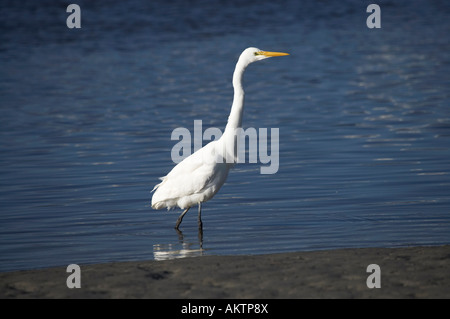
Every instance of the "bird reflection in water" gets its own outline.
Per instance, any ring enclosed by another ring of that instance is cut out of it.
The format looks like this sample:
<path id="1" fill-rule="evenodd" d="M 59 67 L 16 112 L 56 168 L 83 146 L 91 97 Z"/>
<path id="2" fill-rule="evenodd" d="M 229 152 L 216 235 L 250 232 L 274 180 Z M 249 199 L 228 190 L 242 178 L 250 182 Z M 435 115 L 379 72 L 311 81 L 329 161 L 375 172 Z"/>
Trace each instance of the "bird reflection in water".
<path id="1" fill-rule="evenodd" d="M 203 228 L 201 224 L 199 224 L 198 231 L 198 243 L 189 242 L 185 240 L 183 233 L 177 228 L 176 231 L 178 237 L 179 243 L 175 244 L 157 244 L 153 245 L 153 254 L 155 260 L 166 260 L 171 259 L 191 257 L 202 256 L 204 251 L 203 246 Z"/>

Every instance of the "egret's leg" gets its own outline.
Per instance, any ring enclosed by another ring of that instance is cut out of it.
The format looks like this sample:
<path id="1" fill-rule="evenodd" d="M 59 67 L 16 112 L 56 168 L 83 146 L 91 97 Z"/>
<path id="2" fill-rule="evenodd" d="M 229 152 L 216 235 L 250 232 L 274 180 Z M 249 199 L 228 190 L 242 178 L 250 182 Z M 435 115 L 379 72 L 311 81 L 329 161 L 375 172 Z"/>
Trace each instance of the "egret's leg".
<path id="1" fill-rule="evenodd" d="M 181 214 L 177 220 L 175 228 L 176 229 L 178 230 L 179 229 L 179 225 L 180 225 L 184 216 L 188 211 L 190 208 L 189 206 L 188 208 L 184 210 L 182 214 Z"/>
<path id="2" fill-rule="evenodd" d="M 201 203 L 198 203 L 198 225 L 199 229 L 202 229 L 201 211 Z"/>
<path id="3" fill-rule="evenodd" d="M 203 230 L 202 225 L 199 225 L 198 232 L 198 236 L 199 244 L 201 251 L 203 248 Z"/>

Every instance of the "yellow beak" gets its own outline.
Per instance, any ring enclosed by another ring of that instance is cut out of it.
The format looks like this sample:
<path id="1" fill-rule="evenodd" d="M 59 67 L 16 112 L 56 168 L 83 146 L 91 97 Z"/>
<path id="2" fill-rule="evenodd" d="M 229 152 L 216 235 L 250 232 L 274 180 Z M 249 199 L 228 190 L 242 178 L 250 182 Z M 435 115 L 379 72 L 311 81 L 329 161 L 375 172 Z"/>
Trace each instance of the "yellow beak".
<path id="1" fill-rule="evenodd" d="M 284 56 L 289 55 L 289 53 L 277 52 L 260 51 L 259 54 L 269 57 L 273 57 Z"/>

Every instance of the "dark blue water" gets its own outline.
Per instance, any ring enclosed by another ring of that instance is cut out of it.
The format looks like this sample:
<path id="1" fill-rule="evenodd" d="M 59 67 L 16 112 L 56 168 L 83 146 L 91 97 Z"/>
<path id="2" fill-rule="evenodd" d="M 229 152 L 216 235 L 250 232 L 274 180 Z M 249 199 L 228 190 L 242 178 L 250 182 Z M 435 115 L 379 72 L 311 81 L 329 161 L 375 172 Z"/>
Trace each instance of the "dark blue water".
<path id="1" fill-rule="evenodd" d="M 0 272 L 60 265 L 218 254 L 254 254 L 349 247 L 431 245 L 450 244 L 450 29 L 448 1 L 380 1 L 382 29 L 366 28 L 366 6 L 373 1 L 257 1 L 77 1 L 81 8 L 82 29 L 67 29 L 66 1 L 1 1 L 0 11 Z M 172 130 L 179 126 L 193 130 L 194 120 L 203 120 L 203 128 L 213 127 L 224 128 L 232 100 L 231 75 L 240 52 L 248 46 L 292 53 L 288 56 L 251 64 L 245 76 L 246 102 L 243 127 L 280 128 L 279 171 L 272 175 L 260 175 L 260 164 L 238 164 L 217 196 L 203 206 L 204 241 L 199 242 L 195 209 L 185 217 L 180 235 L 173 228 L 179 212 L 153 211 L 150 206 L 151 189 L 171 168 Z"/>

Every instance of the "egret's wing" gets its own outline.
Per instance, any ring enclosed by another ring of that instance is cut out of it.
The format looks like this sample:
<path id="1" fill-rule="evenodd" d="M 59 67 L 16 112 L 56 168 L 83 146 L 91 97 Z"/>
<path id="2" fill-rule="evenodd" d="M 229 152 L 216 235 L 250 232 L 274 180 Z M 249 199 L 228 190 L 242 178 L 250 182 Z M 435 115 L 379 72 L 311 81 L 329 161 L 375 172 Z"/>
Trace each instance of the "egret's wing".
<path id="1" fill-rule="evenodd" d="M 162 182 L 156 185 L 151 192 L 152 192 L 159 188 L 163 183 L 169 179 L 177 179 L 187 174 L 192 173 L 200 167 L 202 166 L 203 162 L 203 155 L 207 146 L 211 144 L 210 142 L 209 144 L 184 159 L 174 167 L 172 169 L 167 175 L 159 178 Z"/>
<path id="2" fill-rule="evenodd" d="M 171 201 L 200 192 L 208 186 L 214 178 L 215 169 L 216 163 L 214 157 L 214 146 L 212 142 L 188 157 L 175 166 L 166 176 L 161 178 L 162 182 L 155 186 L 153 190 L 156 191 L 153 196 L 152 201 L 152 207 L 153 205 L 163 201 Z"/>

